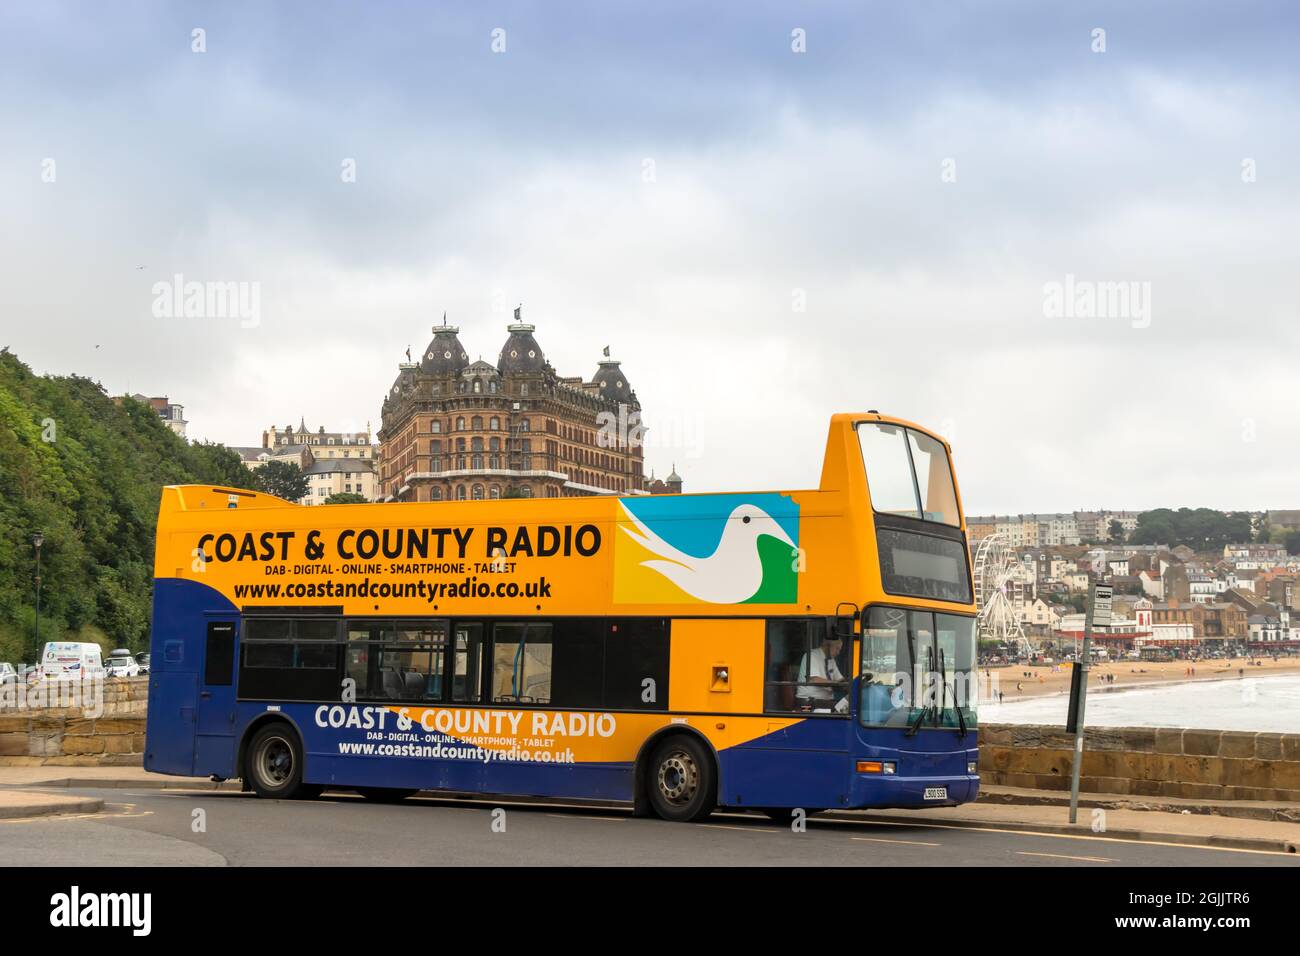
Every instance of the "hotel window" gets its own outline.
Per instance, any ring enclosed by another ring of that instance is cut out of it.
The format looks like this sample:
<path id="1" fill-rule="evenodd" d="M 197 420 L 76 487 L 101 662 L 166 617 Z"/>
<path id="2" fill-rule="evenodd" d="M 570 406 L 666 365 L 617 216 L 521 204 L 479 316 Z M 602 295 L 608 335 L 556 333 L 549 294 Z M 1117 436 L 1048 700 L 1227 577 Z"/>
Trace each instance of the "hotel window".
<path id="1" fill-rule="evenodd" d="M 484 486 L 480 484 L 475 484 L 472 488 L 472 497 L 474 501 L 483 500 L 484 496 Z"/>
<path id="2" fill-rule="evenodd" d="M 461 431 L 465 430 L 465 419 L 462 417 L 458 417 L 456 421 L 456 430 Z"/>
<path id="3" fill-rule="evenodd" d="M 491 430 L 498 430 L 500 426 L 498 417 L 494 416 L 490 418 L 490 422 L 489 426 Z"/>
<path id="4" fill-rule="evenodd" d="M 491 485 L 489 492 L 490 499 L 495 500 L 500 499 L 500 487 L 496 485 Z"/>
<path id="5" fill-rule="evenodd" d="M 474 416 L 472 420 L 472 430 L 477 431 L 482 430 L 482 416 Z"/>
<path id="6" fill-rule="evenodd" d="M 431 422 L 430 423 L 430 431 L 433 433 L 441 433 L 441 422 L 436 420 Z"/>

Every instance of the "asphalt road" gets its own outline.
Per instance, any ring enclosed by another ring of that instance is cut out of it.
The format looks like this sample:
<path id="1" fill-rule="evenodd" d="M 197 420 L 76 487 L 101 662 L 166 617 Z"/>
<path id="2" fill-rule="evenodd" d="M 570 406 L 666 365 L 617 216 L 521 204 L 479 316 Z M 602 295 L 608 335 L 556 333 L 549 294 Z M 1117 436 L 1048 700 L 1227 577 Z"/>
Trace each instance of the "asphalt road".
<path id="1" fill-rule="evenodd" d="M 328 794 L 315 801 L 267 801 L 235 791 L 182 790 L 60 789 L 53 792 L 90 794 L 106 800 L 105 811 L 94 815 L 0 821 L 0 866 L 205 865 L 571 865 L 923 866 L 929 864 L 996 866 L 1168 867 L 1173 866 L 1298 866 L 1296 855 L 1144 843 L 1105 837 L 1050 836 L 1003 829 L 976 830 L 920 823 L 849 822 L 812 818 L 802 834 L 754 815 L 724 812 L 693 826 L 632 817 L 629 810 L 475 801 L 420 796 L 396 805 L 372 804 L 350 794 Z M 493 821 L 504 821 L 504 832 L 494 832 Z"/>

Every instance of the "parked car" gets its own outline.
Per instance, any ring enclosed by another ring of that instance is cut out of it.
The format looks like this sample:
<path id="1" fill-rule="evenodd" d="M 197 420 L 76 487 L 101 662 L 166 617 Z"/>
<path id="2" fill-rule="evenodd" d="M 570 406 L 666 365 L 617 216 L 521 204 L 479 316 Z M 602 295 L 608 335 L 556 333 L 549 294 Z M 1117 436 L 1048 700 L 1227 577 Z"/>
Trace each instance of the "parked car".
<path id="1" fill-rule="evenodd" d="M 11 663 L 5 662 L 0 662 L 0 684 L 16 683 L 18 679 L 18 675 L 17 671 Z"/>
<path id="2" fill-rule="evenodd" d="M 101 676 L 105 673 L 102 664 L 102 653 L 99 644 L 85 642 L 50 642 L 45 644 L 42 655 L 41 676 L 47 679 L 72 677 L 76 678 Z"/>
<path id="3" fill-rule="evenodd" d="M 116 649 L 111 652 L 104 665 L 105 676 L 112 677 L 127 677 L 138 676 L 140 669 L 139 665 L 128 649 Z"/>
<path id="4" fill-rule="evenodd" d="M 147 652 L 140 652 L 135 657 L 136 661 L 139 666 L 139 673 L 143 675 L 150 673 L 150 665 L 151 655 Z"/>

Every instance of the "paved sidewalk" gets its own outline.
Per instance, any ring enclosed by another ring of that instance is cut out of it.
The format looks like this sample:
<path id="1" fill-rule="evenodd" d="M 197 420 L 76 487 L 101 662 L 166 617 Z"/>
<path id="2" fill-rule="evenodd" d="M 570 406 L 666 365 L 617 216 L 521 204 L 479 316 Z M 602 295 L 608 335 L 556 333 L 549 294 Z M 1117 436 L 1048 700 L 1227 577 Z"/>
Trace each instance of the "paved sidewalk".
<path id="1" fill-rule="evenodd" d="M 1100 809 L 1096 818 L 1092 807 L 1080 807 L 1076 825 L 1068 823 L 1068 805 L 1003 804 L 979 802 L 958 807 L 908 810 L 866 811 L 861 814 L 869 819 L 887 822 L 1009 829 L 1085 837 L 1112 838 L 1291 853 L 1300 852 L 1300 823 L 1256 820 L 1205 814 L 1129 809 Z M 831 815 L 838 817 L 858 816 L 857 811 Z"/>
<path id="2" fill-rule="evenodd" d="M 207 778 L 157 774 L 147 772 L 141 767 L 65 767 L 61 766 L 9 767 L 0 766 L 0 795 L 10 788 L 33 787 L 103 788 L 134 788 L 157 789 L 176 787 L 188 789 L 241 789 L 241 781 L 233 780 L 217 783 Z"/>
<path id="3" fill-rule="evenodd" d="M 1109 794 L 1080 794 L 1080 807 L 1099 807 L 1112 810 L 1160 811 L 1179 814 L 1183 813 L 1216 815 L 1254 820 L 1287 822 L 1300 825 L 1300 802 L 1225 800 Z M 1068 807 L 1069 795 L 1067 791 L 1040 790 L 981 783 L 979 804 L 1050 805 Z"/>
<path id="4" fill-rule="evenodd" d="M 0 794 L 0 820 L 61 814 L 96 813 L 103 809 L 104 803 L 103 799 L 16 790 L 2 790 Z"/>

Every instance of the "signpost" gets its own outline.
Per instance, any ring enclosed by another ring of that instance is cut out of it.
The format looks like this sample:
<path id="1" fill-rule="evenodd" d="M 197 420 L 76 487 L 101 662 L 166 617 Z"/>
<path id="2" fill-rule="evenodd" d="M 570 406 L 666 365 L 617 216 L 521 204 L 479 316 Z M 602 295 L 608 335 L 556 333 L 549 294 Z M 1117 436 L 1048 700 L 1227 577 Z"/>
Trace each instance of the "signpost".
<path id="1" fill-rule="evenodd" d="M 1091 635 L 1093 626 L 1107 626 L 1111 623 L 1112 589 L 1110 585 L 1094 584 L 1091 590 L 1086 611 L 1082 653 L 1074 663 L 1072 677 L 1067 732 L 1073 732 L 1075 737 L 1071 776 L 1071 789 L 1069 823 L 1076 823 L 1081 766 L 1084 750 L 1084 724 L 1088 669 L 1090 661 Z"/>

